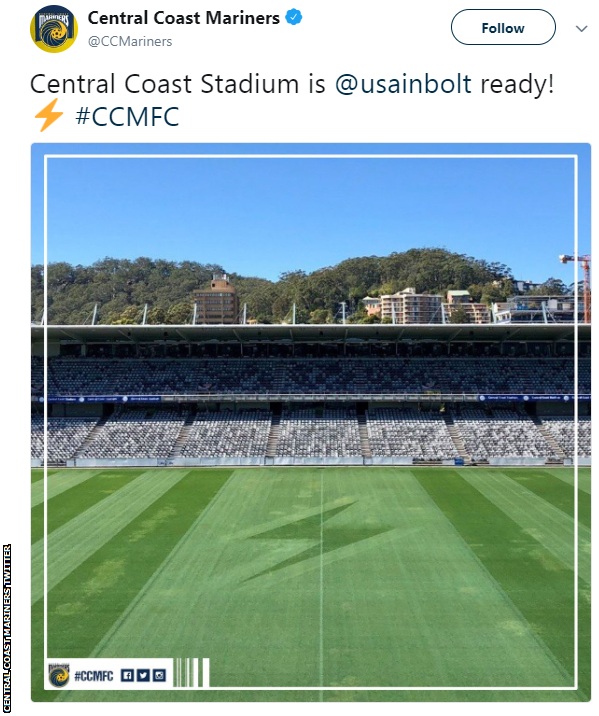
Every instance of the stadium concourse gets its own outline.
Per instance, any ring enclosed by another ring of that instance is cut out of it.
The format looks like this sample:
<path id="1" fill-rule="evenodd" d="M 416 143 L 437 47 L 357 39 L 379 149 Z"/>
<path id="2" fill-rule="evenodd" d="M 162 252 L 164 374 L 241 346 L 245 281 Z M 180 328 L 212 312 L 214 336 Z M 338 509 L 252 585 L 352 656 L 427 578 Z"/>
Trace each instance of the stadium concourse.
<path id="1" fill-rule="evenodd" d="M 32 326 L 32 466 L 41 466 L 44 456 L 44 398 L 47 402 L 48 465 L 85 466 L 303 465 L 325 464 L 370 465 L 457 464 L 522 465 L 571 464 L 576 456 L 580 464 L 590 464 L 590 325 L 547 324 L 469 325 L 338 325 L 106 326 Z M 47 329 L 47 383 L 44 387 L 44 333 Z M 575 338 L 578 342 L 578 366 L 575 362 Z"/>

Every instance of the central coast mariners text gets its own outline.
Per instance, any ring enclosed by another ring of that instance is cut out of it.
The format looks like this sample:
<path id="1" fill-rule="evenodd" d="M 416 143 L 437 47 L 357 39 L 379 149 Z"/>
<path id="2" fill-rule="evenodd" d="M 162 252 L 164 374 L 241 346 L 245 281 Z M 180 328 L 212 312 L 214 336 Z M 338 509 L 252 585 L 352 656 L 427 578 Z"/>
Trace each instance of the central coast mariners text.
<path id="1" fill-rule="evenodd" d="M 123 12 L 116 14 L 101 14 L 95 10 L 88 13 L 88 21 L 93 25 L 147 25 L 152 22 L 158 25 L 252 25 L 256 24 L 263 25 L 276 25 L 280 23 L 280 16 L 273 14 L 247 14 L 242 10 L 237 14 L 230 15 L 217 11 L 206 11 L 203 21 L 200 13 L 184 14 L 168 13 L 162 10 L 158 11 L 151 15 L 145 10 L 139 14 L 131 14 Z"/>

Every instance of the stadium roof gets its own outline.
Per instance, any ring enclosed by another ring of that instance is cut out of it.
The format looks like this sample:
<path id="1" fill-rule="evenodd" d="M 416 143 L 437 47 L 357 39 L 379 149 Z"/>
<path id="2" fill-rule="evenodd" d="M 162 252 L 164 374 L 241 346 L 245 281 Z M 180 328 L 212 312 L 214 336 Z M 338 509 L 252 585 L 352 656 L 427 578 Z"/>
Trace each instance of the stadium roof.
<path id="1" fill-rule="evenodd" d="M 129 342 L 141 343 L 166 341 L 203 342 L 304 342 L 419 341 L 423 340 L 450 341 L 546 341 L 573 340 L 575 336 L 575 324 L 550 324 L 513 323 L 509 324 L 470 324 L 402 325 L 382 324 L 266 325 L 77 325 L 48 326 L 48 340 L 52 342 L 62 341 L 93 342 Z M 31 325 L 31 337 L 34 342 L 43 341 L 44 327 L 40 325 Z M 591 340 L 591 324 L 578 325 L 579 340 Z"/>

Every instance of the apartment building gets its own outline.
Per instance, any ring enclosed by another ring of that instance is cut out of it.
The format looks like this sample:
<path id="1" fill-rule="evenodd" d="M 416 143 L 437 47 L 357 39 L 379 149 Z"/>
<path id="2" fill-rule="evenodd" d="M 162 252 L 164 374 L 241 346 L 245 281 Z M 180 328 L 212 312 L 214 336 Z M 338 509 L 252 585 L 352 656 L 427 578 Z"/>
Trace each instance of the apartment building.
<path id="1" fill-rule="evenodd" d="M 381 296 L 381 316 L 383 320 L 390 319 L 393 324 L 427 324 L 442 323 L 442 295 L 418 294 L 414 288 L 407 288 L 394 294 Z"/>
<path id="2" fill-rule="evenodd" d="M 193 293 L 195 324 L 235 324 L 239 322 L 239 300 L 234 286 L 230 283 L 226 274 L 215 274 L 208 289 L 196 289 Z"/>

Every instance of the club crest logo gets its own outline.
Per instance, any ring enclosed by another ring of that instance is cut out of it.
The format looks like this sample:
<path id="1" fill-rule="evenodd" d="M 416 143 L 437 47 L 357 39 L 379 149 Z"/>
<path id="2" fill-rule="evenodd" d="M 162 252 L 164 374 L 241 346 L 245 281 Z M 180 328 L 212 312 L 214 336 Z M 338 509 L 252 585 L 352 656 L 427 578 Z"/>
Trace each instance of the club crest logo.
<path id="1" fill-rule="evenodd" d="M 64 664 L 60 665 L 56 664 L 49 664 L 49 681 L 54 686 L 60 688 L 64 687 L 69 682 L 69 664 Z"/>
<path id="2" fill-rule="evenodd" d="M 75 41 L 78 32 L 77 23 L 73 13 L 60 5 L 49 5 L 36 12 L 31 22 L 30 29 L 32 40 L 42 51 L 53 53 L 61 52 L 69 48 Z"/>

